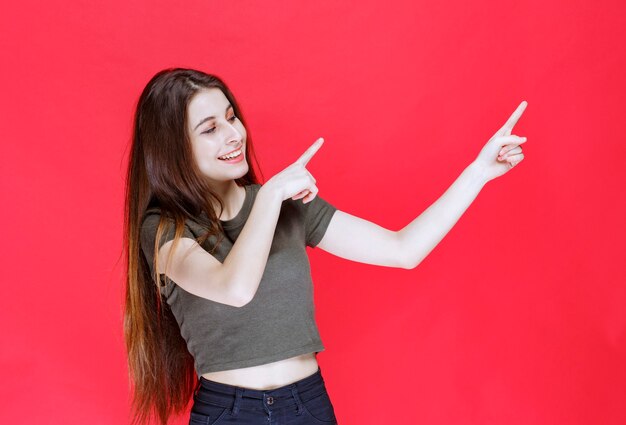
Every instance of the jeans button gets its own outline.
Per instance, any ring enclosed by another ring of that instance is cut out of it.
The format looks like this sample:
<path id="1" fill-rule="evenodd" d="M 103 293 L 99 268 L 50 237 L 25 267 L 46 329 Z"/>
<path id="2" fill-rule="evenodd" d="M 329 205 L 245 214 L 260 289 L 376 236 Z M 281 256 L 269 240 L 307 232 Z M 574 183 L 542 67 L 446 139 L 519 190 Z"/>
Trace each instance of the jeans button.
<path id="1" fill-rule="evenodd" d="M 267 399 L 267 403 L 268 405 L 272 405 L 274 401 L 273 397 L 272 396 L 268 396 Z"/>

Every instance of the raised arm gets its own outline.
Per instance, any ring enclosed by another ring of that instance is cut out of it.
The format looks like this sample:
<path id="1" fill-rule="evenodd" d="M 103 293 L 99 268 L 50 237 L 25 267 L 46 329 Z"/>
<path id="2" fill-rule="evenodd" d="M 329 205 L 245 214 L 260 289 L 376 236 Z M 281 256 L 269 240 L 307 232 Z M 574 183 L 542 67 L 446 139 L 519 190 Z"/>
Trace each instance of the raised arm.
<path id="1" fill-rule="evenodd" d="M 241 307 L 251 300 L 261 279 L 267 260 L 280 210 L 281 201 L 271 193 L 264 191 L 262 187 L 256 195 L 255 202 L 246 223 L 229 253 L 221 263 L 194 240 L 189 237 L 182 237 L 177 248 L 172 252 L 172 264 L 167 270 L 167 276 L 188 292 L 200 297 L 236 307 Z M 159 266 L 164 267 L 173 245 L 173 240 L 166 241 L 159 251 Z M 165 269 L 158 272 L 164 273 Z"/>
<path id="2" fill-rule="evenodd" d="M 313 177 L 306 168 L 308 162 L 322 145 L 323 139 L 319 138 L 291 165 L 267 181 L 259 190 L 249 216 L 244 226 L 223 263 L 204 250 L 198 243 L 189 237 L 180 239 L 180 249 L 174 249 L 172 256 L 172 265 L 167 274 L 172 280 L 189 292 L 202 297 L 238 307 L 245 305 L 253 299 L 264 273 L 283 200 L 304 192 L 308 193 L 303 199 L 304 204 L 310 202 L 318 191 Z M 159 252 L 160 263 L 164 265 L 173 245 L 173 241 L 165 242 Z"/>
<path id="3" fill-rule="evenodd" d="M 325 234 L 317 247 L 342 258 L 368 264 L 399 268 L 411 269 L 417 266 L 421 260 L 427 256 L 444 237 L 475 198 L 485 183 L 484 177 L 476 166 L 470 165 L 438 200 L 409 224 L 399 231 L 392 231 L 366 220 L 339 210 L 338 209 L 329 224 Z"/>
<path id="4" fill-rule="evenodd" d="M 525 137 L 511 135 L 513 127 L 520 117 L 528 103 L 522 102 L 504 125 L 494 135 L 483 148 L 476 159 L 469 165 L 439 199 L 421 214 L 399 231 L 392 231 L 360 218 L 341 211 L 336 212 L 318 246 L 322 249 L 340 257 L 369 264 L 410 269 L 415 268 L 434 248 L 450 230 L 477 196 L 484 185 L 489 181 L 504 174 L 524 158 L 520 145 L 526 141 Z"/>
<path id="5" fill-rule="evenodd" d="M 472 163 L 460 175 L 441 197 L 416 218 L 398 232 L 398 236 L 400 240 L 401 251 L 404 257 L 406 268 L 410 269 L 414 268 L 433 250 L 456 223 L 476 197 L 486 182 L 484 174 L 476 164 Z"/>

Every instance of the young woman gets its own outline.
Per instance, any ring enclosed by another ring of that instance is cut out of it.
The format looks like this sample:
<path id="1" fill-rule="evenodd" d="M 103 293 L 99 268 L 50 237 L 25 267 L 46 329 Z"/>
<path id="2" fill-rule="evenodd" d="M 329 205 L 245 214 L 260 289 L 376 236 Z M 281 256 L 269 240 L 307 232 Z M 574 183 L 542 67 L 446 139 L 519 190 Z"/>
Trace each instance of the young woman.
<path id="1" fill-rule="evenodd" d="M 305 166 L 324 142 L 320 137 L 296 161 L 261 185 L 250 163 L 255 158 L 252 140 L 241 110 L 229 88 L 218 77 L 189 69 L 167 69 L 156 74 L 144 89 L 137 104 L 126 191 L 125 237 L 128 260 L 124 322 L 130 377 L 133 383 L 133 423 L 145 423 L 154 415 L 164 425 L 172 414 L 183 413 L 193 397 L 189 424 L 337 424 L 337 419 L 315 355 L 324 349 L 314 318 L 313 292 L 306 246 L 318 247 L 340 257 L 369 264 L 410 269 L 418 265 L 453 226 L 487 182 L 503 174 L 523 159 L 521 145 L 526 139 L 510 133 L 527 105 L 524 101 L 438 201 L 400 231 L 391 231 L 342 211 L 319 196 L 315 179 Z"/>

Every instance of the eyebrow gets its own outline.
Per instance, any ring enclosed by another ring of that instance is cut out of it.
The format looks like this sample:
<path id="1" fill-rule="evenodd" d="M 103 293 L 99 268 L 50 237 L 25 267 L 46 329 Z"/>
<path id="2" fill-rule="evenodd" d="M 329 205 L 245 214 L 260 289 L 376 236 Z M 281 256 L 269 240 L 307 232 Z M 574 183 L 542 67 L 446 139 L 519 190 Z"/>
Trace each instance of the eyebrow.
<path id="1" fill-rule="evenodd" d="M 203 119 L 195 126 L 194 131 L 201 125 L 206 122 L 210 120 L 215 118 L 215 116 L 210 116 Z M 229 104 L 226 109 L 225 112 L 227 112 L 229 108 L 232 108 L 232 106 L 233 105 Z"/>

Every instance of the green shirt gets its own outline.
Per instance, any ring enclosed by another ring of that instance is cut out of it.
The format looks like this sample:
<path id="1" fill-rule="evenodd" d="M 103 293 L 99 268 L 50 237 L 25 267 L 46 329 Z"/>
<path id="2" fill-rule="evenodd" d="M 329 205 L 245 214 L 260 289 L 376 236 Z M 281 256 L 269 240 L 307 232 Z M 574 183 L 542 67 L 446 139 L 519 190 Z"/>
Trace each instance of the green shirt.
<path id="1" fill-rule="evenodd" d="M 165 297 L 179 325 L 181 334 L 187 343 L 187 347 L 194 359 L 196 372 L 199 376 L 206 373 L 254 366 L 272 362 L 311 352 L 319 352 L 324 350 L 314 315 L 313 286 L 306 246 L 315 247 L 323 237 L 336 208 L 317 195 L 310 203 L 303 204 L 301 198 L 295 201 L 290 198 L 283 201 L 268 259 L 261 281 L 253 299 L 242 307 L 228 305 L 191 294 L 168 278 L 166 286 L 161 286 L 161 292 Z M 218 248 L 211 254 L 222 264 L 247 220 L 261 184 L 245 185 L 246 193 L 243 207 L 233 219 L 221 222 L 225 235 Z M 159 208 L 151 208 L 146 212 L 141 231 L 141 246 L 151 273 L 154 252 L 153 248 L 159 219 Z M 184 237 L 195 239 L 205 233 L 205 229 L 189 218 L 185 223 Z M 174 238 L 174 227 L 170 221 L 159 246 Z M 211 236 L 201 246 L 208 252 L 214 248 L 217 239 Z"/>

